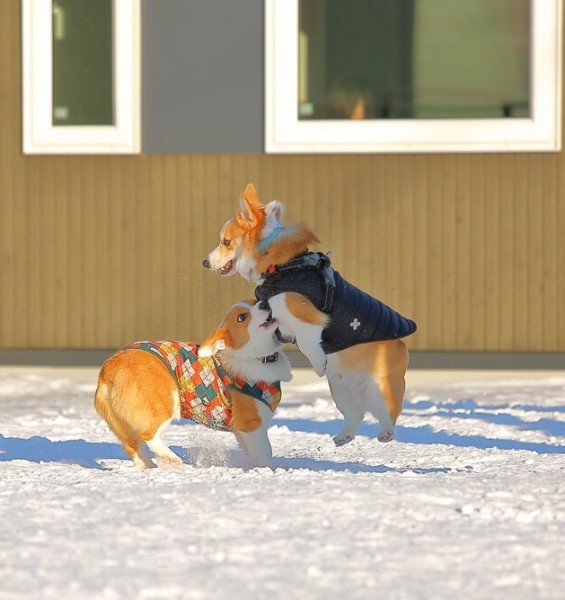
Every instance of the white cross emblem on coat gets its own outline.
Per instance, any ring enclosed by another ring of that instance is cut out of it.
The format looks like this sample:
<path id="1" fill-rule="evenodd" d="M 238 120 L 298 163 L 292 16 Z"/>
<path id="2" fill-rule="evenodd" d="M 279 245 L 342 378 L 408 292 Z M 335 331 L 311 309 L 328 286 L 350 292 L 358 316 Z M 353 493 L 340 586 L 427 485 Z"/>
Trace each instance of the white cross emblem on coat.
<path id="1" fill-rule="evenodd" d="M 360 321 L 356 318 L 350 324 L 350 325 L 354 331 L 361 325 Z"/>

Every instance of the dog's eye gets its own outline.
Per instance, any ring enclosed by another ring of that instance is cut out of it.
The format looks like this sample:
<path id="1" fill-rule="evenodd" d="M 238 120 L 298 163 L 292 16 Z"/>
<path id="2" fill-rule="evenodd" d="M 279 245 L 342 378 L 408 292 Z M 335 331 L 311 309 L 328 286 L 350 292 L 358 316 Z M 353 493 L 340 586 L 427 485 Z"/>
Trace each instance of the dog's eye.
<path id="1" fill-rule="evenodd" d="M 225 246 L 230 246 L 231 242 L 232 241 L 226 238 L 225 237 L 222 241 L 222 244 Z"/>
<path id="2" fill-rule="evenodd" d="M 237 317 L 237 321 L 240 322 L 244 322 L 246 320 L 246 316 L 248 316 L 244 313 L 240 313 Z"/>

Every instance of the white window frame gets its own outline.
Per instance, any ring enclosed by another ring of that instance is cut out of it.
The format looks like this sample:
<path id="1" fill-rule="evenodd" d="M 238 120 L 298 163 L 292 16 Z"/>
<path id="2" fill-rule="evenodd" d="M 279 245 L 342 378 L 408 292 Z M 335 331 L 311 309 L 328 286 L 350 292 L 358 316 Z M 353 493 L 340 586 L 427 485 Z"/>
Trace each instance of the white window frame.
<path id="1" fill-rule="evenodd" d="M 140 0 L 114 0 L 114 106 L 115 124 L 111 126 L 91 125 L 82 126 L 66 125 L 53 125 L 53 81 L 52 0 L 22 0 L 22 58 L 23 80 L 23 153 L 28 154 L 131 154 L 140 152 Z"/>
<path id="2" fill-rule="evenodd" d="M 530 118 L 475 119 L 415 119 L 357 120 L 298 120 L 298 96 L 299 0 L 265 0 L 265 145 L 267 153 L 311 153 L 470 152 L 559 151 L 561 147 L 562 0 L 532 0 L 531 102 L 532 114 Z"/>

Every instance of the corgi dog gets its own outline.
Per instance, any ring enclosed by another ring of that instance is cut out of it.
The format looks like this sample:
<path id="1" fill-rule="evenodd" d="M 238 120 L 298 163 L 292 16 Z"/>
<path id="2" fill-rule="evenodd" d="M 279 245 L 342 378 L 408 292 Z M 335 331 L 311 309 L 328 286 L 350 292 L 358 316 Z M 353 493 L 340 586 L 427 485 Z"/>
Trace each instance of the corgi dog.
<path id="1" fill-rule="evenodd" d="M 263 206 L 252 183 L 248 184 L 242 194 L 239 211 L 221 228 L 220 243 L 203 261 L 203 266 L 226 276 L 238 273 L 247 280 L 258 284 L 255 295 L 265 309 L 268 305 L 279 324 L 279 339 L 294 342 L 308 359 L 319 376 L 326 374 L 332 396 L 344 419 L 342 429 L 334 438 L 335 445 L 340 446 L 352 441 L 365 415 L 370 412 L 380 423 L 378 441 L 387 442 L 394 438 L 396 421 L 401 412 L 405 390 L 405 374 L 408 363 L 408 351 L 402 339 L 416 330 L 416 324 L 344 280 L 332 267 L 328 255 L 309 251 L 310 246 L 319 242 L 317 236 L 304 224 L 282 225 L 284 205 L 276 199 Z"/>
<path id="2" fill-rule="evenodd" d="M 162 433 L 173 420 L 178 420 L 181 416 L 215 429 L 233 431 L 240 444 L 258 466 L 268 466 L 273 458 L 267 431 L 272 415 L 281 398 L 280 381 L 291 381 L 291 369 L 276 333 L 278 325 L 269 308 L 253 299 L 235 304 L 217 329 L 200 345 L 175 341 L 135 342 L 117 352 L 102 365 L 94 400 L 95 409 L 120 441 L 136 467 L 143 469 L 157 466 L 145 451 L 145 444 L 164 463 L 181 464 L 182 460 L 161 439 Z"/>

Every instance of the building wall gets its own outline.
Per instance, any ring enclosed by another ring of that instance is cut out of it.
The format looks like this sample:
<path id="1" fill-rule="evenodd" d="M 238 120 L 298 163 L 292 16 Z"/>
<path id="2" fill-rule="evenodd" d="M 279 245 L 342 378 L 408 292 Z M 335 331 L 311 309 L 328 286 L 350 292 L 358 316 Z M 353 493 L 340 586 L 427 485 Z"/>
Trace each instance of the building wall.
<path id="1" fill-rule="evenodd" d="M 445 351 L 565 351 L 565 154 L 372 155 L 267 156 L 261 153 L 205 154 L 148 154 L 128 157 L 22 156 L 21 147 L 20 9 L 18 0 L 0 1 L 0 313 L 0 349 L 95 349 L 116 347 L 132 339 L 159 337 L 203 339 L 234 300 L 252 295 L 253 287 L 235 277 L 224 280 L 200 267 L 203 257 L 217 243 L 219 228 L 234 211 L 241 189 L 252 180 L 265 201 L 277 198 L 287 203 L 287 221 L 305 220 L 322 239 L 321 250 L 331 250 L 335 267 L 348 279 L 418 322 L 419 332 L 407 340 L 411 349 Z"/>

